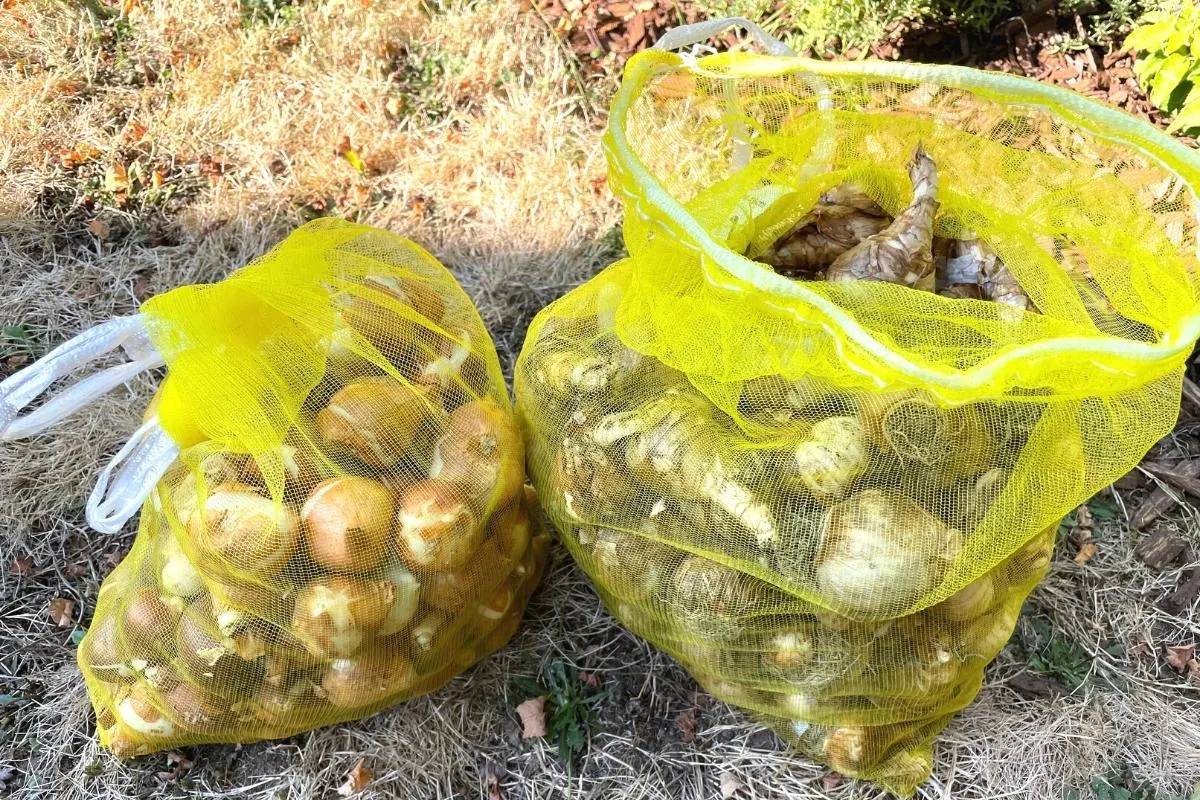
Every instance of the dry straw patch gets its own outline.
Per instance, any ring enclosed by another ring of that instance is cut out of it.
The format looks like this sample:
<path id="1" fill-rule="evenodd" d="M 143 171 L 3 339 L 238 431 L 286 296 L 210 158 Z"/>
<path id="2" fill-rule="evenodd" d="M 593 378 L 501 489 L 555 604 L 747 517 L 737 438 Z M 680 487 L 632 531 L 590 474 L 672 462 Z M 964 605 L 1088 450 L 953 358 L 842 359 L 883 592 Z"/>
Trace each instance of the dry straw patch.
<path id="1" fill-rule="evenodd" d="M 144 3 L 130 19 L 95 26 L 86 14 L 50 0 L 28 0 L 0 14 L 0 324 L 21 324 L 42 350 L 111 315 L 132 313 L 143 297 L 188 282 L 214 280 L 268 248 L 308 215 L 325 211 L 387 227 L 422 242 L 450 265 L 476 300 L 509 365 L 533 312 L 613 259 L 618 208 L 602 185 L 603 161 L 598 144 L 607 84 L 590 84 L 584 98 L 572 64 L 538 19 L 507 3 L 305 2 L 274 22 L 247 21 L 237 1 Z M 712 798 L 724 773 L 733 773 L 745 786 L 739 796 L 766 798 L 877 798 L 868 785 L 828 783 L 825 771 L 788 754 L 778 740 L 723 704 L 705 703 L 690 679 L 671 660 L 627 634 L 604 612 L 585 580 L 561 553 L 513 645 L 437 693 L 363 721 L 279 742 L 199 749 L 184 780 L 193 796 L 328 797 L 363 755 L 375 773 L 362 797 L 479 797 L 479 769 L 489 762 L 506 765 L 501 787 L 506 798 Z M 1118 680 L 1120 691 L 1099 680 L 1058 700 L 1021 700 L 1004 682 L 1025 667 L 1010 653 L 993 670 L 981 699 L 961 714 L 939 746 L 938 777 L 921 791 L 924 797 L 1058 797 L 1121 764 L 1165 793 L 1186 794 L 1200 777 L 1200 700 L 1154 655 L 1114 655 L 1104 648 L 1150 631 L 1182 642 L 1197 638 L 1196 608 L 1169 619 L 1154 604 L 1179 581 L 1181 569 L 1153 575 L 1129 557 L 1135 539 L 1115 527 L 1090 565 L 1079 568 L 1062 555 L 1032 608 Z M 70 639 L 45 613 L 52 597 L 73 598 L 86 625 L 100 581 L 128 547 L 130 536 L 103 538 L 84 529 L 81 508 L 96 471 L 133 428 L 154 384 L 143 379 L 42 438 L 0 451 L 0 691 L 22 699 L 4 706 L 0 767 L 15 766 L 22 796 L 95 800 L 161 791 L 164 754 L 122 765 L 97 750 Z M 543 742 L 522 741 L 508 687 L 556 658 L 596 674 L 611 691 L 589 751 L 570 775 Z M 142 172 L 123 189 L 106 177 L 135 163 Z M 675 720 L 695 709 L 695 740 L 688 741 Z M 365 164 L 361 173 L 341 154 L 343 137 Z M 1197 553 L 1200 543 L 1190 519 L 1177 521 Z M 32 558 L 29 575 L 8 566 L 12 558 Z"/>

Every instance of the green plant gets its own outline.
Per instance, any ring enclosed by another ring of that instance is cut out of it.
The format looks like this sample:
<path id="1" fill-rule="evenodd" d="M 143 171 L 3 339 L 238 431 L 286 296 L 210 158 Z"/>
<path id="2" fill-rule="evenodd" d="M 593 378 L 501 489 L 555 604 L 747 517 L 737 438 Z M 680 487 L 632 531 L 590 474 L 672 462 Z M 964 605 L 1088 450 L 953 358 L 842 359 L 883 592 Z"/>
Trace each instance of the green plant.
<path id="1" fill-rule="evenodd" d="M 609 694 L 608 689 L 595 689 L 582 681 L 576 668 L 560 660 L 555 660 L 544 665 L 540 680 L 521 677 L 514 679 L 514 688 L 519 697 L 518 702 L 537 697 L 547 697 L 545 705 L 547 741 L 557 746 L 559 758 L 570 770 L 587 746 L 591 730 L 597 720 L 596 708 Z"/>
<path id="2" fill-rule="evenodd" d="M 1023 619 L 1018 629 L 1018 636 L 1014 642 L 1031 668 L 1039 673 L 1058 680 L 1074 689 L 1080 687 L 1087 679 L 1092 670 L 1092 660 L 1088 652 L 1075 641 L 1065 638 L 1046 617 L 1030 613 L 1028 606 L 1022 615 Z"/>
<path id="3" fill-rule="evenodd" d="M 8 324 L 0 327 L 0 360 L 7 359 L 14 356 L 24 356 L 31 357 L 37 355 L 37 348 L 36 343 L 28 328 L 21 324 Z"/>
<path id="4" fill-rule="evenodd" d="M 1141 25 L 1131 32 L 1124 42 L 1124 47 L 1139 52 L 1133 68 L 1139 82 L 1148 92 L 1153 105 L 1174 117 L 1167 131 L 1192 131 L 1200 128 L 1200 22 L 1200 9 L 1190 0 L 1184 0 L 1181 6 L 1153 11 L 1145 16 Z"/>
<path id="5" fill-rule="evenodd" d="M 1159 795 L 1151 784 L 1137 781 L 1128 769 L 1114 769 L 1106 776 L 1096 776 L 1091 779 L 1091 787 L 1095 800 L 1183 800 L 1183 798 L 1173 795 Z M 1068 794 L 1067 800 L 1076 800 L 1082 797 L 1077 789 Z"/>
<path id="6" fill-rule="evenodd" d="M 240 7 L 243 23 L 247 25 L 258 23 L 273 24 L 280 22 L 289 23 L 294 20 L 298 12 L 296 5 L 297 0 L 240 0 Z"/>

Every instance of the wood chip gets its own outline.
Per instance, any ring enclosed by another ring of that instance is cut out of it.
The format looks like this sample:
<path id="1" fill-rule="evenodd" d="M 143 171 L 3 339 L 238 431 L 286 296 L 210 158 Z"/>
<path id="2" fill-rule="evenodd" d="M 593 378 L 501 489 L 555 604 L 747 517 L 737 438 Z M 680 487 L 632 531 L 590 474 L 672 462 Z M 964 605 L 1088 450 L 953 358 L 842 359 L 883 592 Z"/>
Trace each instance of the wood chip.
<path id="1" fill-rule="evenodd" d="M 34 562 L 32 558 L 27 556 L 15 557 L 11 560 L 10 571 L 14 574 L 20 577 L 30 577 L 33 573 Z"/>
<path id="2" fill-rule="evenodd" d="M 523 728 L 522 739 L 541 738 L 547 734 L 545 715 L 545 708 L 546 696 L 529 699 L 518 705 L 516 710 L 521 720 Z"/>
<path id="3" fill-rule="evenodd" d="M 1130 523 L 1131 528 L 1140 529 L 1151 523 L 1173 506 L 1176 501 L 1161 485 L 1149 494 L 1135 513 Z M 1189 460 L 1173 468 L 1173 472 L 1192 477 L 1200 476 L 1200 461 Z"/>
<path id="4" fill-rule="evenodd" d="M 1187 549 L 1187 544 L 1181 538 L 1166 530 L 1159 530 L 1154 532 L 1137 546 L 1134 553 L 1137 558 L 1151 568 L 1160 571 L 1177 562 L 1183 556 Z"/>
<path id="5" fill-rule="evenodd" d="M 1178 615 L 1190 606 L 1200 592 L 1200 568 L 1195 568 L 1179 587 L 1158 604 L 1160 608 L 1170 614 Z"/>

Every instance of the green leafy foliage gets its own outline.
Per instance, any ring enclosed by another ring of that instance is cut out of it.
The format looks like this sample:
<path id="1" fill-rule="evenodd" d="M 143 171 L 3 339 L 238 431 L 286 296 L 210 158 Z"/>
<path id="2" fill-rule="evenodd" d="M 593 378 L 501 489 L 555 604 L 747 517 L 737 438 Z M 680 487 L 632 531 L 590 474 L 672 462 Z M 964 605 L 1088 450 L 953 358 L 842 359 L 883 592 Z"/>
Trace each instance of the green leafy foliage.
<path id="1" fill-rule="evenodd" d="M 1013 642 L 1031 668 L 1037 672 L 1057 680 L 1073 689 L 1082 686 L 1093 671 L 1092 659 L 1086 650 L 1076 642 L 1065 637 L 1047 617 L 1030 613 L 1028 607 L 1018 628 L 1018 636 Z"/>
<path id="2" fill-rule="evenodd" d="M 0 359 L 5 359 L 15 356 L 33 356 L 37 354 L 37 347 L 36 342 L 28 328 L 21 324 L 8 324 L 0 327 Z"/>
<path id="3" fill-rule="evenodd" d="M 294 20 L 298 12 L 296 5 L 296 0 L 240 0 L 240 7 L 243 23 L 249 25 L 258 23 L 263 24 L 290 23 Z"/>
<path id="4" fill-rule="evenodd" d="M 539 680 L 521 677 L 514 679 L 514 689 L 518 696 L 516 704 L 534 697 L 546 697 L 546 718 L 547 740 L 557 746 L 560 759 L 570 770 L 587 747 L 591 731 L 597 720 L 596 708 L 609 694 L 608 689 L 594 689 L 582 681 L 575 667 L 560 660 L 554 660 L 545 665 Z"/>
<path id="5" fill-rule="evenodd" d="M 1124 47 L 1138 52 L 1134 70 L 1140 84 L 1147 90 L 1151 104 L 1174 117 L 1167 131 L 1200 132 L 1200 8 L 1190 0 L 1185 0 L 1181 6 L 1167 7 L 1147 13 L 1142 23 L 1125 38 Z"/>
<path id="6" fill-rule="evenodd" d="M 1091 788 L 1095 800 L 1185 800 L 1175 795 L 1161 795 L 1148 783 L 1137 781 L 1128 769 L 1115 769 L 1106 776 L 1094 776 L 1091 781 Z M 1074 792 L 1075 797 L 1081 797 L 1079 792 Z"/>

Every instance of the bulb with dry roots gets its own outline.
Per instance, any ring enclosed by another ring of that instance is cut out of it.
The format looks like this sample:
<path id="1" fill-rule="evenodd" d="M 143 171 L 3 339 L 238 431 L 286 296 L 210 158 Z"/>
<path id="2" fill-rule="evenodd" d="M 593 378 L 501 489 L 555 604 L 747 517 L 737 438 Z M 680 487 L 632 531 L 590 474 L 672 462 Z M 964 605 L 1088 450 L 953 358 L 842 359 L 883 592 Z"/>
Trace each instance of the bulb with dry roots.
<path id="1" fill-rule="evenodd" d="M 481 398 L 455 409 L 446 422 L 444 433 L 435 446 L 433 461 L 429 471 L 429 478 L 458 486 L 480 509 L 489 512 L 520 497 L 524 484 L 524 448 L 514 415 L 489 398 Z"/>
<path id="2" fill-rule="evenodd" d="M 331 704 L 342 709 L 359 709 L 380 704 L 412 689 L 417 677 L 411 663 L 403 657 L 390 655 L 380 650 L 368 649 L 349 657 L 337 658 L 331 661 L 318 687 L 318 694 Z"/>
<path id="3" fill-rule="evenodd" d="M 92 625 L 80 645 L 80 659 L 85 674 L 90 673 L 99 680 L 111 683 L 129 682 L 135 679 L 136 675 L 126 656 L 118 638 L 116 617 L 109 616 Z"/>
<path id="4" fill-rule="evenodd" d="M 414 568 L 441 572 L 454 571 L 466 565 L 483 541 L 484 531 L 471 507 L 469 499 L 453 484 L 442 481 L 424 480 L 413 484 L 400 497 L 396 521 L 396 540 L 401 559 Z"/>
<path id="5" fill-rule="evenodd" d="M 278 572 L 291 557 L 296 547 L 298 536 L 298 518 L 292 507 L 262 495 L 254 486 L 234 483 L 216 486 L 188 521 L 188 531 L 199 550 L 215 552 L 225 564 L 237 571 L 260 578 L 271 576 Z"/>
<path id="6" fill-rule="evenodd" d="M 677 566 L 664 592 L 666 601 L 679 615 L 679 620 L 689 628 L 718 640 L 728 640 L 740 633 L 745 617 L 763 597 L 763 584 L 756 578 L 699 555 L 689 555 Z"/>
<path id="7" fill-rule="evenodd" d="M 376 481 L 361 476 L 343 476 L 318 483 L 301 508 L 300 520 L 305 532 L 309 556 L 318 564 L 333 571 L 352 573 L 368 573 L 376 569 L 387 556 L 394 515 L 394 499 L 387 487 Z"/>
<path id="8" fill-rule="evenodd" d="M 882 615 L 902 611 L 936 587 L 946 569 L 957 555 L 961 545 L 962 534 L 946 525 L 906 497 L 872 489 L 863 491 L 830 508 L 822 523 L 823 544 L 816 568 L 817 584 L 824 598 L 838 608 L 855 615 Z"/>
<path id="9" fill-rule="evenodd" d="M 959 622 L 972 620 L 985 614 L 992 606 L 996 598 L 995 580 L 989 572 L 931 608 L 933 612 L 940 615 L 946 620 Z"/>
<path id="10" fill-rule="evenodd" d="M 795 477 L 817 498 L 828 498 L 840 496 L 858 476 L 866 470 L 869 458 L 864 427 L 856 417 L 828 417 L 814 424 L 807 439 L 802 441 L 794 448 Z"/>
<path id="11" fill-rule="evenodd" d="M 202 597 L 191 604 L 181 616 L 175 630 L 176 662 L 184 678 L 202 688 L 228 698 L 240 698 L 251 694 L 261 682 L 264 674 L 265 642 L 256 632 L 240 632 L 232 636 L 223 635 L 213 614 L 211 601 Z"/>
<path id="12" fill-rule="evenodd" d="M 343 322 L 355 329 L 390 358 L 415 338 L 422 330 L 432 328 L 441 321 L 445 310 L 445 303 L 436 289 L 418 277 L 397 277 L 385 275 L 368 275 L 359 284 L 348 288 L 335 299 L 341 305 L 341 317 Z"/>
<path id="13" fill-rule="evenodd" d="M 403 461 L 422 423 L 435 412 L 427 387 L 401 383 L 389 377 L 374 377 L 360 379 L 341 388 L 316 415 L 316 426 L 319 437 L 325 443 L 349 452 L 368 466 L 378 470 L 389 470 Z"/>
<path id="14" fill-rule="evenodd" d="M 638 600 L 656 595 L 679 560 L 680 552 L 636 534 L 612 529 L 599 528 L 592 531 L 589 537 L 591 570 L 607 590 L 628 600 Z"/>
<path id="15" fill-rule="evenodd" d="M 165 603 L 155 587 L 147 587 L 137 591 L 123 601 L 123 611 L 119 627 L 123 640 L 132 653 L 148 655 L 170 651 L 172 634 L 181 611 L 182 602 L 175 598 L 173 603 Z"/>
<path id="16" fill-rule="evenodd" d="M 814 208 L 766 250 L 759 260 L 776 268 L 777 273 L 810 280 L 827 267 L 845 252 L 886 228 L 891 220 L 885 211 L 863 192 L 849 184 L 841 184 L 822 195 Z"/>
<path id="17" fill-rule="evenodd" d="M 165 739 L 174 736 L 177 730 L 176 724 L 162 712 L 154 700 L 152 690 L 144 684 L 136 684 L 123 699 L 118 702 L 115 710 L 117 721 L 138 739 L 146 740 Z"/>
<path id="18" fill-rule="evenodd" d="M 397 601 L 398 593 L 397 585 L 388 580 L 373 580 L 335 575 L 315 580 L 301 589 L 297 595 L 292 618 L 291 631 L 300 638 L 314 655 L 324 658 L 351 656 L 378 633 Z M 411 603 L 406 593 L 402 602 L 407 607 Z"/>
<path id="19" fill-rule="evenodd" d="M 913 197 L 908 207 L 886 227 L 839 256 L 826 270 L 826 279 L 830 281 L 875 280 L 932 290 L 934 275 L 932 244 L 934 219 L 939 205 L 937 198 L 938 175 L 936 165 L 922 147 L 918 146 L 908 166 L 908 172 L 913 184 Z"/>

